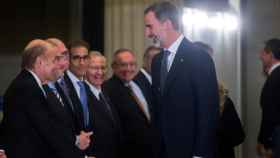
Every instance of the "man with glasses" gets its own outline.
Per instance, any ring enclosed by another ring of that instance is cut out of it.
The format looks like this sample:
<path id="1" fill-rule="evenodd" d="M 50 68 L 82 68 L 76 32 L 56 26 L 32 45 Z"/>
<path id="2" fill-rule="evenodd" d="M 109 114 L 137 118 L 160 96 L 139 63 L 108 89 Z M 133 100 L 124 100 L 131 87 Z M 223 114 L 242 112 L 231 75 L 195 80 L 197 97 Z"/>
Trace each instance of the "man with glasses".
<path id="1" fill-rule="evenodd" d="M 68 95 L 67 90 L 68 92 L 63 76 L 64 76 L 64 72 L 69 68 L 69 54 L 68 49 L 67 49 L 62 41 L 56 38 L 49 38 L 45 40 L 52 45 L 57 48 L 58 53 L 59 53 L 57 57 L 57 63 L 58 68 L 56 73 L 56 77 L 57 77 L 56 81 L 50 82 L 47 84 L 43 86 L 47 94 L 47 99 L 50 105 L 51 104 L 55 108 L 57 112 L 60 112 L 61 120 L 62 121 L 66 124 L 68 128 L 65 128 L 65 133 L 67 133 L 72 136 L 73 136 L 77 135 L 75 143 L 77 147 L 81 150 L 85 150 L 89 145 L 90 141 L 89 135 L 91 134 L 89 133 L 79 131 L 77 132 L 75 131 L 75 127 L 73 113 L 74 111 L 72 103 L 69 96 Z"/>
<path id="2" fill-rule="evenodd" d="M 137 68 L 135 56 L 131 50 L 127 49 L 119 49 L 114 53 L 112 67 L 114 75 L 107 81 L 105 82 L 104 87 L 105 92 L 107 93 L 113 104 L 116 108 L 120 118 L 121 130 L 123 134 L 123 141 L 121 157 L 126 158 L 143 158 L 147 157 L 152 158 L 156 157 L 157 145 L 156 133 L 152 123 L 154 117 L 152 111 L 152 101 L 145 91 L 141 86 L 137 80 L 133 80 L 137 72 Z"/>
<path id="3" fill-rule="evenodd" d="M 73 110 L 73 114 L 75 121 L 75 127 L 76 135 L 82 134 L 90 137 L 90 144 L 88 149 L 92 148 L 94 142 L 92 132 L 94 132 L 93 127 L 94 123 L 93 122 L 93 117 L 94 117 L 91 99 L 89 98 L 90 91 L 89 87 L 85 83 L 84 77 L 88 66 L 88 58 L 89 44 L 82 40 L 77 40 L 79 41 L 74 41 L 70 43 L 69 48 L 69 70 L 67 70 L 63 77 L 66 87 L 67 91 L 67 95 L 68 95 L 71 101 Z M 85 154 L 89 156 L 95 156 L 94 150 L 85 150 Z"/>

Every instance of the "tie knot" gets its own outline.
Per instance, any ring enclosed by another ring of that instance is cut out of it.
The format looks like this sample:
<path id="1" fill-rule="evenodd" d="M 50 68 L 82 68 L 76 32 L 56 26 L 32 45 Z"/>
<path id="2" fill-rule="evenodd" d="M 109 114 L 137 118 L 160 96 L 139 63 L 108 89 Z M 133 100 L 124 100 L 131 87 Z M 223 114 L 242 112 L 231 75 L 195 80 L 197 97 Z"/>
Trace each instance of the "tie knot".
<path id="1" fill-rule="evenodd" d="M 57 93 L 57 90 L 55 88 L 51 87 L 50 86 L 50 90 L 55 93 Z"/>
<path id="2" fill-rule="evenodd" d="M 78 84 L 80 88 L 84 88 L 84 86 L 83 81 L 78 81 L 77 84 Z"/>
<path id="3" fill-rule="evenodd" d="M 166 56 L 167 54 L 167 56 L 171 54 L 171 52 L 170 51 L 166 49 L 166 50 L 163 51 Z"/>

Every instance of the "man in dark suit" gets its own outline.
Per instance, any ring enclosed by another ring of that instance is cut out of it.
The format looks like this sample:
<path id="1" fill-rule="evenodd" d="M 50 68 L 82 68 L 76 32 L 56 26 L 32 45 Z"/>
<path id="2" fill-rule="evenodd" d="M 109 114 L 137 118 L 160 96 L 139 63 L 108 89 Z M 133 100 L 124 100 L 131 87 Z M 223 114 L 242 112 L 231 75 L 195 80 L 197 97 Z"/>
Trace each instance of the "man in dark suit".
<path id="1" fill-rule="evenodd" d="M 71 100 L 67 96 L 67 90 L 65 90 L 63 76 L 65 72 L 69 67 L 69 54 L 68 49 L 67 49 L 62 41 L 56 38 L 49 38 L 45 41 L 53 45 L 57 50 L 59 54 L 58 53 L 57 61 L 56 63 L 58 67 L 57 72 L 58 73 L 56 81 L 52 81 L 42 87 L 45 89 L 47 96 L 46 98 L 49 103 L 50 104 L 55 107 L 60 112 L 61 120 L 66 123 L 69 128 L 68 129 L 69 134 L 76 136 L 76 139 L 75 143 L 78 148 L 82 150 L 84 150 L 89 146 L 90 138 L 91 133 L 80 132 L 76 135 L 75 126 L 75 122 L 74 111 L 73 106 Z"/>
<path id="2" fill-rule="evenodd" d="M 267 75 L 267 79 L 262 89 L 260 103 L 262 110 L 262 118 L 260 130 L 258 138 L 258 142 L 259 144 L 257 149 L 261 150 L 260 146 L 264 147 L 267 153 L 272 154 L 272 158 L 279 158 L 280 156 L 280 112 L 279 108 L 280 100 L 279 101 L 280 95 L 279 93 L 280 89 L 280 81 L 279 83 L 280 77 L 280 39 L 271 39 L 266 42 L 263 50 L 260 54 L 260 58 L 262 62 L 263 66 L 263 72 Z"/>
<path id="3" fill-rule="evenodd" d="M 133 79 L 136 73 L 136 61 L 134 53 L 130 50 L 126 49 L 118 49 L 114 54 L 113 60 L 112 67 L 114 74 L 109 80 L 105 82 L 104 87 L 105 92 L 109 97 L 113 104 L 116 108 L 120 118 L 121 129 L 123 137 L 123 141 L 122 150 L 121 156 L 125 158 L 143 158 L 147 157 L 152 158 L 156 156 L 157 148 L 157 138 L 156 132 L 153 125 L 153 112 L 152 101 L 148 95 L 145 91 L 141 86 L 138 81 L 134 80 Z"/>
<path id="4" fill-rule="evenodd" d="M 98 52 L 92 50 L 89 55 L 89 66 L 86 73 L 87 83 L 89 85 L 91 92 L 91 99 L 93 99 L 94 117 L 95 130 L 94 133 L 95 137 L 96 157 L 101 158 L 117 158 L 119 155 L 119 148 L 121 139 L 120 132 L 119 119 L 114 107 L 111 104 L 106 94 L 102 91 L 101 86 L 105 80 L 106 72 L 106 61 L 105 57 Z"/>
<path id="5" fill-rule="evenodd" d="M 161 149 L 160 151 L 161 157 L 170 158 L 190 158 L 195 157 L 210 158 L 214 157 L 216 145 L 215 138 L 219 114 L 219 104 L 218 89 L 214 64 L 210 56 L 205 52 L 198 49 L 179 32 L 179 15 L 176 7 L 169 2 L 160 2 L 152 5 L 146 9 L 144 14 L 145 30 L 146 36 L 160 42 L 160 45 L 163 49 L 161 53 L 155 56 L 152 65 L 152 85 L 157 98 L 158 108 L 156 113 L 157 119 L 157 125 L 161 133 Z"/>
<path id="6" fill-rule="evenodd" d="M 91 94 L 89 87 L 85 82 L 85 74 L 88 67 L 88 55 L 89 47 L 88 43 L 82 40 L 77 40 L 79 41 L 74 41 L 70 43 L 69 47 L 70 59 L 69 58 L 70 63 L 69 68 L 64 75 L 63 80 L 67 89 L 67 94 L 71 100 L 73 107 L 73 112 L 75 119 L 75 127 L 76 135 L 79 135 L 81 133 L 85 133 L 89 134 L 93 133 L 90 138 L 91 142 L 89 147 L 85 152 L 87 156 L 96 156 L 95 149 L 95 129 L 94 118 L 95 120 L 93 102 Z"/>
<path id="7" fill-rule="evenodd" d="M 50 81 L 54 81 L 58 77 L 57 66 L 56 62 L 58 55 L 57 49 L 47 42 L 38 39 L 30 42 L 23 52 L 22 57 L 22 70 L 19 74 L 13 81 L 5 93 L 4 98 L 4 118 L 3 122 L 4 142 L 6 152 L 8 157 L 13 158 L 39 158 L 81 158 L 82 156 L 79 150 L 75 145 L 75 136 L 71 135 L 68 135 L 67 128 L 63 122 L 58 118 L 60 117 L 56 110 L 56 108 L 49 104 L 46 99 L 46 92 L 43 90 L 42 85 Z"/>

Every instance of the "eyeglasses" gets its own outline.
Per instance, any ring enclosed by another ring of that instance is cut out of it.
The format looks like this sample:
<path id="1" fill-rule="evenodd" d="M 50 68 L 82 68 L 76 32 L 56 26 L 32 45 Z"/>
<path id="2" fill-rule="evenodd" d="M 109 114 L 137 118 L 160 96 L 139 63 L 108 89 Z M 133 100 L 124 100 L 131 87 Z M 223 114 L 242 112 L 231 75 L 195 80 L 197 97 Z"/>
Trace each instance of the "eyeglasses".
<path id="1" fill-rule="evenodd" d="M 72 58 L 71 59 L 76 61 L 78 60 L 82 61 L 80 60 L 87 60 L 88 59 L 88 55 L 83 56 L 75 55 L 70 57 Z"/>

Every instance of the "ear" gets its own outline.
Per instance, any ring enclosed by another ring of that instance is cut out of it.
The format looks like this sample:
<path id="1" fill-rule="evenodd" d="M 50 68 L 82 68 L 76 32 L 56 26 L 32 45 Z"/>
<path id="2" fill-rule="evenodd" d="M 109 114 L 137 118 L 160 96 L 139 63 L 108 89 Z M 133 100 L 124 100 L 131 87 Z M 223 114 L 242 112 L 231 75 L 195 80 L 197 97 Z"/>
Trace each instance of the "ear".
<path id="1" fill-rule="evenodd" d="M 163 24 L 165 28 L 169 29 L 173 28 L 172 29 L 174 28 L 172 22 L 168 19 L 164 21 Z"/>

